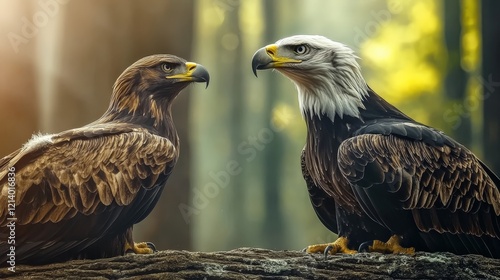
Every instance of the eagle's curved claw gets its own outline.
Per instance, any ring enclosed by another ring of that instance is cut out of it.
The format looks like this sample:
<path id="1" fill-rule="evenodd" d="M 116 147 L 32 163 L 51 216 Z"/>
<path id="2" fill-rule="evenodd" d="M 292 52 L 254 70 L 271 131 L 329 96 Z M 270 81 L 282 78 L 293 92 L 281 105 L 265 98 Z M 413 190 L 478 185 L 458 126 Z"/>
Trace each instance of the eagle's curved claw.
<path id="1" fill-rule="evenodd" d="M 358 252 L 370 252 L 370 245 L 373 244 L 373 239 L 372 241 L 368 241 L 361 243 L 358 249 Z"/>
<path id="2" fill-rule="evenodd" d="M 349 240 L 345 237 L 339 237 L 337 240 L 331 243 L 312 245 L 309 246 L 304 250 L 308 253 L 321 253 L 325 255 L 326 256 L 329 254 L 343 253 L 347 254 L 351 254 L 358 253 L 356 252 L 358 251 L 349 249 L 348 246 Z"/>
<path id="3" fill-rule="evenodd" d="M 158 252 L 158 250 L 157 250 L 155 245 L 153 244 L 155 243 L 150 242 L 146 242 L 147 247 L 151 249 L 153 252 L 154 253 Z"/>
<path id="4" fill-rule="evenodd" d="M 327 260 L 328 258 L 328 256 L 331 250 L 332 251 L 334 248 L 335 247 L 331 244 L 329 244 L 329 245 L 325 247 L 323 254 L 324 254 L 324 260 Z"/>

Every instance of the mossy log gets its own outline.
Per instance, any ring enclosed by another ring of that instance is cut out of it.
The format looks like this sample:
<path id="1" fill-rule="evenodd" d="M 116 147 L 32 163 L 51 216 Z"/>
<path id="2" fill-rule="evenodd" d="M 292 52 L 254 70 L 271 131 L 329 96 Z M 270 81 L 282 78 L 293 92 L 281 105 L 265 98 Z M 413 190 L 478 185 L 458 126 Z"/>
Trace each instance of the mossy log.
<path id="1" fill-rule="evenodd" d="M 4 267 L 0 268 L 0 279 L 19 277 L 27 279 L 500 279 L 500 260 L 475 255 L 459 256 L 448 253 L 431 253 L 419 252 L 412 256 L 404 255 L 387 255 L 376 253 L 362 253 L 351 255 L 341 254 L 329 256 L 326 261 L 322 255 L 312 255 L 297 251 L 277 251 L 254 248 L 241 248 L 229 251 L 209 252 L 196 252 L 168 250 L 149 255 L 129 255 L 112 258 L 93 260 L 77 260 L 40 266 L 30 266 L 22 265 L 16 266 L 16 272 L 12 273 Z"/>

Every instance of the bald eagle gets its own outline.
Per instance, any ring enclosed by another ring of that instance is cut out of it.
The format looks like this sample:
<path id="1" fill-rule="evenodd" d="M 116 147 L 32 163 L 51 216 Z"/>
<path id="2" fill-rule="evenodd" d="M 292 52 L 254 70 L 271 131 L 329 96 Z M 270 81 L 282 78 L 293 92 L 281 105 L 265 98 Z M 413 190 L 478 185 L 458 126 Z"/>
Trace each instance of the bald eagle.
<path id="1" fill-rule="evenodd" d="M 500 258 L 500 179 L 468 149 L 440 131 L 415 121 L 377 95 L 365 82 L 354 52 L 345 45 L 320 36 L 298 35 L 285 38 L 258 50 L 254 55 L 251 65 L 255 74 L 258 69 L 275 69 L 290 79 L 297 88 L 300 108 L 307 126 L 307 136 L 301 159 L 303 176 L 306 182 L 312 205 L 321 222 L 330 230 L 338 234 L 338 239 L 334 243 L 313 245 L 306 248 L 307 252 L 353 253 L 357 250 L 412 254 L 415 250 L 434 251 L 446 251 L 458 254 L 478 254 L 496 258 Z"/>
<path id="2" fill-rule="evenodd" d="M 109 107 L 101 118 L 85 126 L 55 134 L 36 135 L 21 148 L 0 160 L 0 256 L 1 264 L 5 266 L 9 253 L 15 252 L 15 263 L 34 264 L 49 263 L 81 258 L 97 258 L 121 255 L 130 250 L 136 253 L 152 253 L 154 246 L 144 243 L 134 243 L 132 239 L 132 226 L 146 217 L 156 204 L 179 155 L 179 141 L 172 118 L 171 109 L 172 103 L 181 90 L 193 82 L 209 83 L 209 74 L 203 66 L 172 55 L 152 55 L 139 60 L 126 69 L 119 77 L 114 85 Z"/>

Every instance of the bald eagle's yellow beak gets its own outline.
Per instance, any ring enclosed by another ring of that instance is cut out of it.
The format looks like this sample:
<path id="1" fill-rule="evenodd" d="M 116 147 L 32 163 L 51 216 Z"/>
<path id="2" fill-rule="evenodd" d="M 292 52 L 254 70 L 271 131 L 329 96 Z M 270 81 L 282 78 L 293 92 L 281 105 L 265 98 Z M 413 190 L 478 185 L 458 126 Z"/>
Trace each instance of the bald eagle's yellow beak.
<path id="1" fill-rule="evenodd" d="M 272 44 L 257 50 L 252 59 L 252 69 L 255 76 L 257 76 L 257 70 L 282 67 L 287 64 L 292 63 L 298 63 L 302 61 L 300 60 L 294 59 L 278 55 L 278 47 L 276 44 Z"/>
<path id="2" fill-rule="evenodd" d="M 174 75 L 165 77 L 168 79 L 179 79 L 179 81 L 188 82 L 204 82 L 206 83 L 206 87 L 208 87 L 210 78 L 209 74 L 206 68 L 200 64 L 195 63 L 191 62 L 186 62 L 185 64 L 186 68 L 186 72 L 184 73 Z"/>

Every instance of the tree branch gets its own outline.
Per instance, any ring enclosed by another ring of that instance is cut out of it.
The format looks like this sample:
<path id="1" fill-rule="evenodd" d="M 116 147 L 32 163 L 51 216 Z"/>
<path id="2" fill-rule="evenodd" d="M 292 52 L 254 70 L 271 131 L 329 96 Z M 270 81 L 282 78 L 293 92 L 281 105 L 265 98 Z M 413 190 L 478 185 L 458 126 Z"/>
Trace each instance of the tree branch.
<path id="1" fill-rule="evenodd" d="M 0 278 L 17 277 L 28 277 L 38 279 L 83 279 L 94 278 L 120 279 L 131 277 L 154 279 L 250 279 L 254 278 L 291 279 L 498 279 L 500 275 L 500 260 L 473 255 L 459 256 L 448 253 L 430 253 L 418 252 L 415 256 L 397 255 L 385 255 L 377 253 L 361 253 L 353 255 L 342 254 L 329 256 L 327 261 L 320 255 L 312 255 L 296 251 L 276 251 L 253 248 L 241 248 L 236 250 L 215 252 L 163 251 L 150 255 L 130 255 L 106 259 L 92 260 L 78 260 L 41 266 L 16 266 L 16 273 L 12 273 L 4 267 L 0 269 Z"/>

